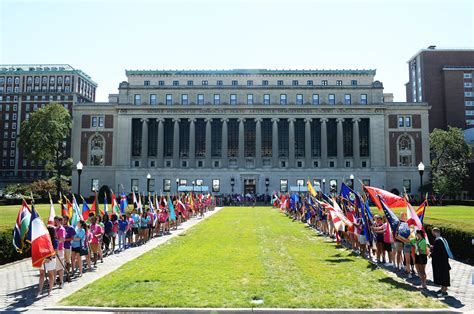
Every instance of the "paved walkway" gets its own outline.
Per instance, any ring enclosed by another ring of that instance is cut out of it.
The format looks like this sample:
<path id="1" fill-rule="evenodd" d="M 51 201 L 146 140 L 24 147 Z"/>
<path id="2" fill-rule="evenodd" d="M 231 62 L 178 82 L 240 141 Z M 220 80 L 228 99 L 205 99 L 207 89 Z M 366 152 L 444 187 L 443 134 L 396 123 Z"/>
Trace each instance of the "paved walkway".
<path id="1" fill-rule="evenodd" d="M 54 305 L 66 296 L 73 293 L 88 284 L 110 273 L 129 261 L 149 251 L 166 242 L 170 239 L 183 233 L 190 228 L 219 211 L 223 207 L 218 207 L 213 211 L 207 212 L 204 219 L 197 218 L 193 218 L 180 225 L 177 230 L 172 231 L 172 234 L 155 238 L 138 247 L 128 249 L 118 254 L 111 255 L 105 258 L 103 265 L 99 262 L 96 269 L 91 272 L 85 272 L 81 278 L 75 279 L 70 283 L 65 283 L 63 289 L 54 288 L 52 292 L 51 297 L 47 297 L 47 293 L 39 298 L 36 297 L 38 286 L 39 274 L 38 270 L 32 268 L 30 258 L 26 259 L 0 267 L 0 311 L 4 310 L 9 311 L 28 311 L 37 312 Z"/>

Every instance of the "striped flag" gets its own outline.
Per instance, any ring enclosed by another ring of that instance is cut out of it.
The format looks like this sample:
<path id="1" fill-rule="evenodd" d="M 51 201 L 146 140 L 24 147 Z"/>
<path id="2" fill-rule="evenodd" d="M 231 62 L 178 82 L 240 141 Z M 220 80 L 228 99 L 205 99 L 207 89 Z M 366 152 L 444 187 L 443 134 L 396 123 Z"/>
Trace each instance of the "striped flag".
<path id="1" fill-rule="evenodd" d="M 50 193 L 47 194 L 49 194 L 50 204 L 50 210 L 48 222 L 48 225 L 50 225 L 54 226 L 54 223 L 55 211 L 52 199 Z"/>
<path id="2" fill-rule="evenodd" d="M 38 268 L 42 266 L 45 258 L 55 255 L 55 253 L 48 230 L 47 229 L 33 205 L 31 211 L 31 217 L 27 240 L 31 244 L 31 248 L 32 266 Z"/>
<path id="3" fill-rule="evenodd" d="M 23 200 L 22 206 L 19 211 L 17 216 L 16 223 L 14 228 L 13 237 L 13 244 L 17 251 L 17 252 L 22 253 L 24 245 L 24 240 L 29 228 L 31 216 L 31 211 L 27 204 L 25 200 Z"/>

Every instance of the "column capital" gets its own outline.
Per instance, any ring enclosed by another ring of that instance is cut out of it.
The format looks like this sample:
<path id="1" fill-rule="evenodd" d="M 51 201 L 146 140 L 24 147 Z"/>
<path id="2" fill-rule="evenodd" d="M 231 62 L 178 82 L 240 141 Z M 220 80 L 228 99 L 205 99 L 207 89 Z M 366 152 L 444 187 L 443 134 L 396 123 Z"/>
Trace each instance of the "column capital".
<path id="1" fill-rule="evenodd" d="M 260 117 L 256 118 L 254 120 L 255 123 L 260 123 L 264 120 Z"/>
<path id="2" fill-rule="evenodd" d="M 173 118 L 172 121 L 176 123 L 176 122 L 180 122 L 182 120 L 179 118 Z"/>
<path id="3" fill-rule="evenodd" d="M 242 122 L 242 123 L 245 122 L 246 118 L 240 117 L 238 118 L 237 119 L 239 123 Z"/>
<path id="4" fill-rule="evenodd" d="M 322 123 L 327 123 L 329 119 L 327 118 L 321 118 L 320 121 Z"/>
<path id="5" fill-rule="evenodd" d="M 163 118 L 158 118 L 156 119 L 158 123 L 162 123 L 166 120 Z"/>
<path id="6" fill-rule="evenodd" d="M 278 122 L 281 120 L 278 118 L 272 118 L 271 120 L 273 123 Z"/>
<path id="7" fill-rule="evenodd" d="M 289 123 L 293 123 L 297 120 L 294 118 L 289 118 L 287 119 Z"/>
<path id="8" fill-rule="evenodd" d="M 195 123 L 197 119 L 195 118 L 188 118 L 188 122 L 193 123 Z"/>
<path id="9" fill-rule="evenodd" d="M 149 119 L 147 118 L 141 118 L 140 121 L 143 122 L 148 123 L 149 121 Z"/>
<path id="10" fill-rule="evenodd" d="M 313 119 L 311 118 L 304 118 L 304 122 L 307 123 L 311 123 Z"/>
<path id="11" fill-rule="evenodd" d="M 359 118 L 353 118 L 352 121 L 353 123 L 357 123 L 361 122 L 361 119 Z"/>
<path id="12" fill-rule="evenodd" d="M 222 118 L 220 120 L 222 123 L 227 122 L 225 123 L 229 122 L 229 119 L 227 118 Z"/>
<path id="13" fill-rule="evenodd" d="M 207 122 L 211 122 L 214 120 L 211 118 L 208 117 L 204 118 L 204 120 L 207 124 Z"/>
<path id="14" fill-rule="evenodd" d="M 336 122 L 340 123 L 344 122 L 344 118 L 336 118 Z"/>

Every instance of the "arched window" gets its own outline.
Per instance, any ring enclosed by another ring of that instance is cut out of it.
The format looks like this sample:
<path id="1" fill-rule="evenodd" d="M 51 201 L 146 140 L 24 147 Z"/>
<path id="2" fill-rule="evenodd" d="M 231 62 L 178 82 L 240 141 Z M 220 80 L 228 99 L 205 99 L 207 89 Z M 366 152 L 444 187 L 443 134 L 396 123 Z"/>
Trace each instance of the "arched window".
<path id="1" fill-rule="evenodd" d="M 399 166 L 413 166 L 413 162 L 414 158 L 413 154 L 414 152 L 414 148 L 413 150 L 414 144 L 412 138 L 408 135 L 407 134 L 403 134 L 398 138 L 398 142 L 397 146 L 398 150 L 398 154 Z"/>
<path id="2" fill-rule="evenodd" d="M 105 157 L 105 141 L 104 139 L 101 135 L 97 134 L 92 136 L 90 140 L 89 151 L 89 157 L 90 165 L 93 166 L 103 166 L 105 162 L 104 155 Z"/>

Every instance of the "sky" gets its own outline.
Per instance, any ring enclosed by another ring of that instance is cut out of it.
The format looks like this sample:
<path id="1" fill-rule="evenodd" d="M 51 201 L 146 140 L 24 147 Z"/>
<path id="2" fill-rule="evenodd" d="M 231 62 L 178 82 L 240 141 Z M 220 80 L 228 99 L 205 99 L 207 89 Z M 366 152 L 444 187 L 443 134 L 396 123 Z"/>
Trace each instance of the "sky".
<path id="1" fill-rule="evenodd" d="M 377 69 L 376 79 L 384 83 L 384 92 L 394 93 L 395 101 L 405 101 L 405 84 L 408 80 L 407 61 L 420 49 L 435 45 L 439 48 L 474 48 L 474 0 L 404 0 L 392 1 L 358 0 L 306 1 L 300 0 L 208 1 L 92 0 L 77 1 L 41 0 L 0 0 L 0 64 L 66 63 L 87 73 L 98 85 L 96 101 L 107 101 L 108 93 L 116 93 L 120 82 L 126 80 L 125 69 L 236 69 L 248 68 L 271 69 Z"/>

